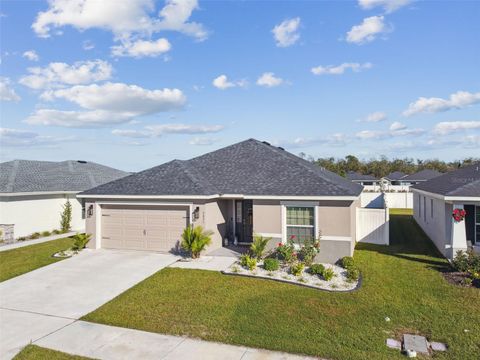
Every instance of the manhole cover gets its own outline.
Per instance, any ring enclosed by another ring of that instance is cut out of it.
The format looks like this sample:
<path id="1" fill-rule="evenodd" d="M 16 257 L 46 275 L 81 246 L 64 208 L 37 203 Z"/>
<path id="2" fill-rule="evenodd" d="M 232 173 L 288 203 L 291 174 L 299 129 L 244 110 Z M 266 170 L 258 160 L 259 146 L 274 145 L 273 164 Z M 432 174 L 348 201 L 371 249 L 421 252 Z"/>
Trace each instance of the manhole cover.
<path id="1" fill-rule="evenodd" d="M 424 336 L 405 334 L 404 333 L 403 340 L 403 346 L 405 351 L 410 350 L 412 350 L 418 353 L 424 353 L 428 354 L 427 340 Z"/>

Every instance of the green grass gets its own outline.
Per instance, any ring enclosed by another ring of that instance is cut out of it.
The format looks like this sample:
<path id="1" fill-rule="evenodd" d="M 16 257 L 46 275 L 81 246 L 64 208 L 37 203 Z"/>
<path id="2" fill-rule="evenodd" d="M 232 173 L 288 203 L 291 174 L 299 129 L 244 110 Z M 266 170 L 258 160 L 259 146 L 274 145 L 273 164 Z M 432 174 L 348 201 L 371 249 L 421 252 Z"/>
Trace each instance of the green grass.
<path id="1" fill-rule="evenodd" d="M 0 282 L 28 272 L 61 260 L 61 258 L 53 258 L 52 255 L 58 251 L 65 250 L 72 246 L 73 242 L 72 238 L 63 238 L 60 239 L 38 244 L 23 247 L 0 252 Z"/>
<path id="2" fill-rule="evenodd" d="M 448 343 L 449 352 L 435 354 L 434 359 L 477 359 L 480 352 L 480 289 L 455 287 L 446 282 L 440 272 L 449 266 L 409 215 L 391 215 L 391 247 L 363 244 L 357 245 L 355 259 L 363 274 L 363 286 L 359 291 L 350 293 L 330 293 L 272 281 L 223 275 L 218 272 L 167 268 L 157 273 L 86 316 L 83 320 L 155 332 L 190 336 L 214 341 L 318 356 L 333 359 L 404 359 L 400 352 L 386 348 L 385 342 L 388 337 L 397 337 L 404 332 L 424 334 L 431 340 Z M 391 318 L 390 322 L 384 321 L 387 316 Z"/>
<path id="3" fill-rule="evenodd" d="M 413 215 L 413 209 L 397 208 L 390 208 L 389 211 L 390 215 Z"/>
<path id="4" fill-rule="evenodd" d="M 44 348 L 34 345 L 28 345 L 18 354 L 14 358 L 14 360 L 88 360 L 89 358 L 73 355 L 57 351 Z"/>

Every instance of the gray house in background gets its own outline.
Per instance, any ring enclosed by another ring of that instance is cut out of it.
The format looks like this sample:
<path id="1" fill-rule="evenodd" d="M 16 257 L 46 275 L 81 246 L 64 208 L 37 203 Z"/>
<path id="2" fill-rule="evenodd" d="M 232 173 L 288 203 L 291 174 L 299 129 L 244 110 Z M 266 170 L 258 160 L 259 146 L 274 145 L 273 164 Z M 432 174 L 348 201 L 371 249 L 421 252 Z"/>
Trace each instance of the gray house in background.
<path id="1" fill-rule="evenodd" d="M 13 228 L 13 237 L 17 238 L 28 235 L 34 232 L 49 231 L 59 228 L 60 214 L 67 199 L 72 203 L 72 230 L 84 230 L 85 222 L 82 212 L 82 203 L 74 197 L 80 192 L 128 175 L 126 172 L 92 162 L 74 160 L 58 162 L 22 160 L 15 160 L 0 164 L 0 224 L 4 230 Z"/>
<path id="2" fill-rule="evenodd" d="M 250 139 L 186 161 L 175 160 L 167 163 L 88 190 L 77 196 L 86 202 L 87 215 L 86 230 L 93 235 L 89 247 L 165 251 L 172 251 L 178 247 L 182 231 L 188 224 L 199 225 L 214 232 L 210 251 L 231 244 L 250 245 L 254 234 L 272 237 L 274 242 L 285 242 L 293 235 L 297 241 L 317 237 L 321 232 L 320 261 L 333 262 L 344 256 L 353 254 L 356 238 L 356 210 L 360 205 L 359 197 L 362 190 L 361 186 L 270 144 Z"/>
<path id="3" fill-rule="evenodd" d="M 452 259 L 458 250 L 465 250 L 471 246 L 476 250 L 480 250 L 480 162 L 436 177 L 432 179 L 413 186 L 412 190 L 414 194 L 414 218 L 435 244 L 439 250 L 445 257 Z M 458 222 L 453 219 L 453 213 L 455 209 L 462 209 L 466 211 L 466 216 L 464 220 Z"/>
<path id="4" fill-rule="evenodd" d="M 413 174 L 408 175 L 402 178 L 401 179 L 401 183 L 405 185 L 413 185 L 421 183 L 442 175 L 443 174 L 435 170 L 428 169 L 424 169 L 422 170 L 417 172 Z"/>
<path id="5" fill-rule="evenodd" d="M 357 172 L 347 172 L 346 177 L 349 180 L 360 185 L 367 186 L 369 186 L 378 185 L 380 181 L 379 179 L 372 175 L 364 175 Z"/>

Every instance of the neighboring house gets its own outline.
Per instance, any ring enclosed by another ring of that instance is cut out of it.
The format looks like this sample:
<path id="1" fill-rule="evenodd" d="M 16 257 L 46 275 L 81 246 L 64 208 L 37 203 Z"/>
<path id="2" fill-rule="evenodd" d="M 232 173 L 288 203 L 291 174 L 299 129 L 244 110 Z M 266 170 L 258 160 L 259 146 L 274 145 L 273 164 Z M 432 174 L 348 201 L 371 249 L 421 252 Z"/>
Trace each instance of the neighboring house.
<path id="1" fill-rule="evenodd" d="M 364 175 L 357 172 L 347 172 L 346 177 L 349 180 L 360 185 L 367 186 L 369 186 L 378 185 L 380 180 L 375 177 L 372 175 Z"/>
<path id="2" fill-rule="evenodd" d="M 363 187 L 267 143 L 250 139 L 186 161 L 175 160 L 83 192 L 77 196 L 85 200 L 87 212 L 86 231 L 93 235 L 89 246 L 95 248 L 111 248 L 162 251 L 177 251 L 183 229 L 189 224 L 200 225 L 213 232 L 211 250 L 230 244 L 250 245 L 255 234 L 273 238 L 271 244 L 285 242 L 293 235 L 299 240 L 321 236 L 320 254 L 319 261 L 334 262 L 344 256 L 353 254 L 356 238 L 356 210 L 360 205 L 359 196 Z"/>
<path id="3" fill-rule="evenodd" d="M 18 160 L 0 163 L 0 225 L 13 225 L 14 238 L 26 236 L 34 232 L 49 231 L 60 228 L 60 215 L 66 200 L 70 199 L 72 206 L 72 230 L 84 230 L 85 222 L 82 212 L 82 203 L 74 197 L 79 192 L 128 175 L 128 173 L 95 163 L 83 161 L 67 161 L 57 162 Z"/>
<path id="4" fill-rule="evenodd" d="M 432 240 L 443 255 L 451 260 L 458 250 L 466 250 L 470 244 L 480 249 L 480 162 L 442 175 L 425 182 L 414 185 L 412 189 L 414 196 L 414 217 L 417 222 Z M 453 217 L 454 209 L 463 209 L 467 212 L 465 220 L 456 222 Z"/>
<path id="5" fill-rule="evenodd" d="M 402 184 L 401 180 L 407 176 L 408 175 L 404 173 L 399 171 L 395 171 L 383 177 L 383 179 L 387 180 L 391 185 L 402 185 Z"/>
<path id="6" fill-rule="evenodd" d="M 442 175 L 443 174 L 435 170 L 428 169 L 424 169 L 422 170 L 417 172 L 413 174 L 408 175 L 402 178 L 401 179 L 400 181 L 402 185 L 407 185 L 409 186 L 421 183 Z"/>

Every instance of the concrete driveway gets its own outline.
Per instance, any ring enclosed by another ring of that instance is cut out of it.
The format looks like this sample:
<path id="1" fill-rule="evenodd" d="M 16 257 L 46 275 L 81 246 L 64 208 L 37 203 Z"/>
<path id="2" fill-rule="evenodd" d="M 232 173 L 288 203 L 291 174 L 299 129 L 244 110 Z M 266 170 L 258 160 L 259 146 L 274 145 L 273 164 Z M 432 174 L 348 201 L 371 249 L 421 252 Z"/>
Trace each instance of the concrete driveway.
<path id="1" fill-rule="evenodd" d="M 21 348 L 31 342 L 39 339 L 71 323 L 82 316 L 94 310 L 136 284 L 163 268 L 175 262 L 178 258 L 172 255 L 151 252 L 106 250 L 85 250 L 78 255 L 70 259 L 55 263 L 1 283 L 0 288 L 0 359 L 12 358 Z"/>

